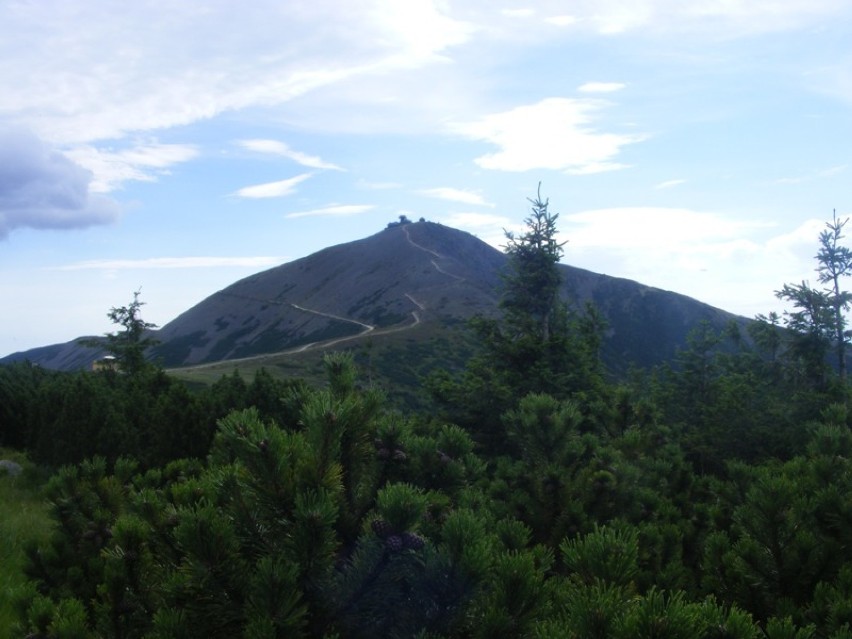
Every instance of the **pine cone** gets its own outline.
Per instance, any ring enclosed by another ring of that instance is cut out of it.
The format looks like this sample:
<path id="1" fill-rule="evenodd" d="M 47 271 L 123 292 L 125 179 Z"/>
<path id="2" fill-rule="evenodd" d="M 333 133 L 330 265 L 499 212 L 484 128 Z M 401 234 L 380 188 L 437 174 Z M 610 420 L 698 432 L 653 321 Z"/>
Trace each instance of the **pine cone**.
<path id="1" fill-rule="evenodd" d="M 386 548 L 391 552 L 400 552 L 404 546 L 402 537 L 398 535 L 390 535 L 385 541 Z"/>
<path id="2" fill-rule="evenodd" d="M 404 532 L 401 536 L 402 541 L 405 548 L 416 550 L 422 549 L 425 544 L 424 538 L 418 534 L 409 532 Z"/>
<path id="3" fill-rule="evenodd" d="M 381 539 L 386 539 L 394 534 L 394 530 L 388 522 L 382 519 L 376 519 L 371 522 L 372 531 Z"/>

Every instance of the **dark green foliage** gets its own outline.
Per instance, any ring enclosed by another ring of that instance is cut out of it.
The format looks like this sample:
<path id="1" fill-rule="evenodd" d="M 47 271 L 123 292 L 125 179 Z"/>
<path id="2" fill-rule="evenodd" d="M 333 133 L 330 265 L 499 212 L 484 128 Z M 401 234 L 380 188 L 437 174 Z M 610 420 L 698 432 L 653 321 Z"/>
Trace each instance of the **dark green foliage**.
<path id="1" fill-rule="evenodd" d="M 526 230 L 517 237 L 512 233 L 507 233 L 506 253 L 509 257 L 509 271 L 505 278 L 505 291 L 500 305 L 505 314 L 505 331 L 515 334 L 509 337 L 528 336 L 537 342 L 547 342 L 551 333 L 561 280 L 556 267 L 563 254 L 562 244 L 555 240 L 558 215 L 548 212 L 549 201 L 542 201 L 539 193 L 535 200 L 529 200 L 532 205 L 531 214 L 525 221 Z"/>
<path id="2" fill-rule="evenodd" d="M 852 300 L 852 294 L 841 289 L 841 279 L 852 275 L 852 250 L 840 244 L 840 240 L 843 239 L 843 229 L 848 222 L 849 218 L 839 221 L 834 211 L 832 222 L 826 223 L 826 228 L 819 236 L 820 247 L 816 257 L 818 264 L 817 268 L 819 283 L 827 285 L 824 291 L 827 303 L 832 312 L 831 325 L 833 332 L 831 337 L 834 342 L 837 358 L 836 362 L 841 379 L 846 380 L 846 353 L 849 337 L 846 333 L 847 320 L 845 315 Z"/>
<path id="3" fill-rule="evenodd" d="M 114 371 L 59 373 L 24 364 L 0 366 L 0 427 L 0 443 L 29 449 L 34 460 L 56 467 L 97 455 L 113 461 L 122 456 L 134 457 L 146 467 L 153 467 L 181 457 L 203 457 L 208 451 L 217 420 L 233 410 L 256 406 L 264 417 L 282 423 L 295 423 L 306 386 L 301 382 L 276 379 L 261 369 L 248 385 L 239 375 L 226 376 L 209 388 L 193 392 L 185 385 L 153 366 L 129 375 Z"/>
<path id="4" fill-rule="evenodd" d="M 350 357 L 327 357 L 328 385 L 320 390 L 294 384 L 283 389 L 265 374 L 248 384 L 232 375 L 217 384 L 221 405 L 252 401 L 258 407 L 238 410 L 220 420 L 206 462 L 177 462 L 141 473 L 133 462 L 97 460 L 61 470 L 48 491 L 59 526 L 51 545 L 30 551 L 31 587 L 19 592 L 22 632 L 89 637 L 376 637 L 765 637 L 843 636 L 852 613 L 848 548 L 852 547 L 852 492 L 845 466 L 852 450 L 845 405 L 829 406 L 813 429 L 807 455 L 759 466 L 729 465 L 726 479 L 695 476 L 679 443 L 679 431 L 655 424 L 655 409 L 627 386 L 611 394 L 613 405 L 532 393 L 498 419 L 509 438 L 504 455 L 482 460 L 469 433 L 456 426 L 385 411 L 379 394 L 358 389 Z M 703 379 L 692 365 L 685 367 L 686 386 L 711 381 L 698 407 L 718 402 L 715 372 Z M 261 416 L 260 408 L 279 417 L 279 424 Z"/>
<path id="5" fill-rule="evenodd" d="M 786 284 L 775 294 L 779 299 L 789 302 L 794 309 L 784 312 L 784 322 L 788 329 L 785 356 L 797 370 L 800 381 L 806 383 L 817 390 L 823 391 L 830 386 L 831 378 L 827 364 L 827 355 L 834 350 L 834 365 L 840 380 L 845 383 L 847 369 L 846 352 L 850 337 L 846 332 L 847 322 L 846 315 L 848 311 L 852 295 L 841 288 L 842 279 L 852 274 L 852 250 L 840 244 L 848 219 L 838 220 L 835 211 L 831 222 L 826 223 L 826 228 L 819 236 L 820 247 L 816 256 L 818 281 L 826 287 L 818 290 L 805 281 L 798 284 Z"/>
<path id="6" fill-rule="evenodd" d="M 445 409 L 450 420 L 469 429 L 489 453 L 507 452 L 503 445 L 505 435 L 498 418 L 513 406 L 518 399 L 532 393 L 544 393 L 561 400 L 579 394 L 593 402 L 605 391 L 599 353 L 604 322 L 600 314 L 591 305 L 582 313 L 570 310 L 560 295 L 562 280 L 557 266 L 562 254 L 562 245 L 556 241 L 556 222 L 559 215 L 548 212 L 548 202 L 538 196 L 532 203 L 531 215 L 525 220 L 526 230 L 518 236 L 507 232 L 506 252 L 508 259 L 500 305 L 502 316 L 497 319 L 479 317 L 470 322 L 481 348 L 480 353 L 471 358 L 460 376 L 438 371 L 426 382 L 434 399 Z"/>
<path id="7" fill-rule="evenodd" d="M 562 561 L 568 574 L 582 583 L 589 585 L 599 582 L 604 582 L 625 588 L 630 587 L 639 572 L 638 557 L 639 552 L 638 541 L 638 531 L 634 528 L 624 528 L 596 527 L 594 531 L 581 538 L 565 539 L 560 546 Z"/>
<path id="8" fill-rule="evenodd" d="M 32 430 L 36 418 L 37 398 L 43 387 L 58 374 L 24 362 L 0 367 L 0 445 L 21 449 L 28 448 L 32 445 Z"/>
<path id="9" fill-rule="evenodd" d="M 150 366 L 146 358 L 146 351 L 158 343 L 156 339 L 146 334 L 157 326 L 145 321 L 141 318 L 140 312 L 144 303 L 139 300 L 140 291 L 136 290 L 133 295 L 133 300 L 126 306 L 111 308 L 107 315 L 114 324 L 121 327 L 121 331 L 106 334 L 105 338 L 97 340 L 87 340 L 80 342 L 85 346 L 102 349 L 114 356 L 117 362 L 117 367 L 126 374 L 134 375 L 143 371 Z"/>
<path id="10" fill-rule="evenodd" d="M 192 393 L 153 368 L 129 375 L 111 373 L 59 375 L 18 367 L 0 371 L 0 390 L 15 408 L 6 436 L 23 441 L 45 459 L 102 455 L 59 470 L 46 491 L 57 527 L 49 543 L 28 549 L 27 584 L 11 594 L 20 614 L 15 636 L 137 638 L 230 637 L 611 638 L 851 639 L 852 629 L 852 417 L 841 375 L 806 367 L 776 317 L 719 332 L 699 325 L 674 365 L 608 386 L 595 365 L 600 329 L 592 312 L 580 321 L 553 304 L 529 312 L 510 304 L 503 319 L 485 323 L 484 355 L 474 358 L 462 377 L 433 377 L 433 387 L 452 399 L 447 415 L 405 414 L 388 409 L 382 393 L 360 386 L 351 355 L 325 357 L 326 383 L 315 388 L 260 373 L 249 383 L 236 374 L 224 377 L 209 390 Z M 518 255 L 529 249 L 542 260 L 516 272 L 548 292 L 551 281 L 542 275 L 561 247 L 540 240 L 553 232 L 545 204 L 536 199 L 529 237 L 510 238 Z M 445 420 L 454 410 L 464 423 Z"/>

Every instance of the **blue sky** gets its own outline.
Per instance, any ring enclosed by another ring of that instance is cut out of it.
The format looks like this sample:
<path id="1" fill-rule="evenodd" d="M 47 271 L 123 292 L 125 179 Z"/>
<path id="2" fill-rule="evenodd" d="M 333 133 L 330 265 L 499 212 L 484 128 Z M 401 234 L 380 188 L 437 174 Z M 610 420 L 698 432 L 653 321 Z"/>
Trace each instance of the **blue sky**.
<path id="1" fill-rule="evenodd" d="M 105 0 L 0 3 L 0 301 L 0 355 L 112 330 L 105 313 L 141 289 L 145 319 L 160 325 L 237 279 L 333 245 L 372 235 L 403 214 L 462 228 L 498 247 L 504 231 L 520 228 L 539 181 L 559 219 L 568 264 L 678 292 L 746 316 L 782 308 L 772 294 L 786 282 L 813 281 L 817 236 L 835 208 L 841 218 L 852 213 L 852 4 L 845 0 L 585 0 L 550 2 L 375 0 L 118 2 Z"/>

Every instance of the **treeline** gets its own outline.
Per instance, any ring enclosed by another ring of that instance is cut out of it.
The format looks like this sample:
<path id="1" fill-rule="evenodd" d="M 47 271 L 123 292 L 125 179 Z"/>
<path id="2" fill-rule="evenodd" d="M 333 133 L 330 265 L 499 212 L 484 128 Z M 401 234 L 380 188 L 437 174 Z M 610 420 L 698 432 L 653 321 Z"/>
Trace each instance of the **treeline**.
<path id="1" fill-rule="evenodd" d="M 163 465 L 178 458 L 203 458 L 208 452 L 218 420 L 235 410 L 255 405 L 263 417 L 285 423 L 291 418 L 287 403 L 287 395 L 304 384 L 298 381 L 283 381 L 262 370 L 249 382 L 236 373 L 223 377 L 211 386 L 192 390 L 160 369 L 150 366 L 132 374 L 116 371 L 61 373 L 26 363 L 15 363 L 0 367 L 0 445 L 27 451 L 33 461 L 56 468 L 99 455 L 110 463 L 121 457 L 132 457 L 145 468 Z"/>
<path id="2" fill-rule="evenodd" d="M 829 406 L 820 421 L 800 426 L 807 446 L 788 459 L 727 463 L 721 474 L 700 473 L 687 457 L 680 431 L 653 418 L 638 424 L 641 405 L 629 404 L 626 425 L 615 405 L 605 420 L 584 401 L 528 394 L 501 420 L 510 451 L 487 456 L 468 431 L 456 425 L 386 411 L 379 393 L 357 389 L 352 363 L 343 355 L 327 359 L 329 386 L 289 394 L 287 422 L 264 420 L 255 407 L 233 412 L 220 421 L 207 457 L 142 470 L 135 461 L 98 459 L 62 468 L 46 488 L 57 525 L 51 544 L 28 549 L 28 586 L 14 594 L 21 612 L 20 636 L 71 637 L 685 637 L 848 637 L 852 614 L 852 438 L 844 405 Z"/>
<path id="3" fill-rule="evenodd" d="M 60 375 L 20 365 L 2 371 L 4 436 L 48 463 L 71 461 L 50 480 L 46 490 L 57 526 L 50 545 L 28 548 L 27 585 L 12 594 L 20 611 L 18 636 L 136 639 L 221 637 L 618 638 L 852 639 L 852 438 L 845 368 L 827 365 L 827 356 L 844 352 L 834 340 L 842 314 L 824 312 L 801 331 L 767 316 L 743 331 L 734 325 L 721 333 L 700 325 L 673 365 L 612 382 L 597 357 L 606 326 L 594 309 L 573 309 L 559 300 L 555 265 L 563 253 L 547 203 L 536 198 L 524 234 L 507 238 L 510 261 L 500 319 L 473 323 L 481 348 L 460 374 L 435 374 L 422 384 L 434 403 L 429 414 L 404 414 L 389 408 L 380 391 L 361 387 L 350 355 L 326 356 L 327 383 L 322 388 L 275 380 L 262 372 L 249 384 L 235 375 L 194 393 L 138 359 L 137 341 L 119 338 L 117 354 L 134 354 L 126 371 Z M 48 445 L 55 436 L 66 446 Z"/>

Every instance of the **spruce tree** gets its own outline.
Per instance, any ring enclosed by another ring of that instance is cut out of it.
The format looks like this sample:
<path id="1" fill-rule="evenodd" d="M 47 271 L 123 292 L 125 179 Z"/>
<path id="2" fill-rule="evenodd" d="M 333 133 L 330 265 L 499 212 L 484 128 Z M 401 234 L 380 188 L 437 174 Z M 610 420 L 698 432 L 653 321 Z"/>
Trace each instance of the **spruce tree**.
<path id="1" fill-rule="evenodd" d="M 831 222 L 827 222 L 819 237 L 820 247 L 816 256 L 818 279 L 825 287 L 821 290 L 804 281 L 800 284 L 785 284 L 776 294 L 777 298 L 792 303 L 794 310 L 784 313 L 786 326 L 792 330 L 793 337 L 790 341 L 788 354 L 801 366 L 806 377 L 821 391 L 827 386 L 826 380 L 825 359 L 832 349 L 837 355 L 836 365 L 839 379 L 846 382 L 846 347 L 850 338 L 846 330 L 847 323 L 846 314 L 852 301 L 852 294 L 841 289 L 841 280 L 852 274 L 852 250 L 840 244 L 848 218 L 839 221 L 835 211 Z"/>
<path id="2" fill-rule="evenodd" d="M 594 309 L 587 308 L 583 314 L 570 308 L 563 298 L 564 283 L 559 266 L 565 242 L 557 241 L 557 214 L 549 212 L 549 201 L 539 195 L 531 203 L 531 213 L 525 220 L 525 230 L 518 234 L 507 232 L 506 256 L 507 260 L 499 306 L 501 314 L 498 318 L 477 317 L 471 322 L 482 351 L 471 359 L 461 377 L 456 379 L 446 373 L 433 376 L 429 383 L 433 396 L 449 409 L 449 417 L 458 424 L 469 428 L 489 450 L 504 450 L 505 440 L 500 416 L 529 393 L 546 393 L 561 401 L 581 392 L 589 399 L 603 390 L 603 379 L 599 353 L 601 335 L 605 322 Z"/>
<path id="3" fill-rule="evenodd" d="M 112 333 L 107 333 L 103 339 L 87 339 L 80 342 L 84 346 L 104 349 L 116 358 L 120 370 L 129 374 L 135 374 L 146 370 L 149 365 L 146 359 L 145 353 L 148 348 L 157 344 L 157 340 L 146 333 L 157 327 L 156 324 L 144 321 L 141 316 L 141 307 L 145 304 L 138 299 L 142 291 L 138 290 L 133 293 L 133 299 L 127 306 L 113 307 L 106 315 L 115 325 L 120 326 L 122 330 Z"/>
<path id="4" fill-rule="evenodd" d="M 515 338 L 530 337 L 542 344 L 549 340 L 554 316 L 558 311 L 559 289 L 563 281 L 556 266 L 562 257 L 565 242 L 559 243 L 556 239 L 558 214 L 548 211 L 549 200 L 541 201 L 540 186 L 536 199 L 528 199 L 532 206 L 530 216 L 525 219 L 526 229 L 519 235 L 506 231 L 507 244 L 504 248 L 509 258 L 508 273 L 504 280 L 504 291 L 500 306 L 504 313 L 504 331 Z"/>
<path id="5" fill-rule="evenodd" d="M 842 380 L 846 380 L 846 346 L 850 338 L 846 333 L 846 323 L 845 313 L 848 309 L 852 296 L 849 292 L 841 291 L 840 280 L 852 274 L 852 250 L 839 244 L 843 236 L 842 232 L 849 219 L 839 221 L 834 210 L 832 222 L 826 223 L 826 228 L 819 236 L 820 248 L 816 257 L 818 264 L 817 270 L 819 282 L 825 285 L 826 301 L 832 312 L 832 325 L 839 373 Z"/>

